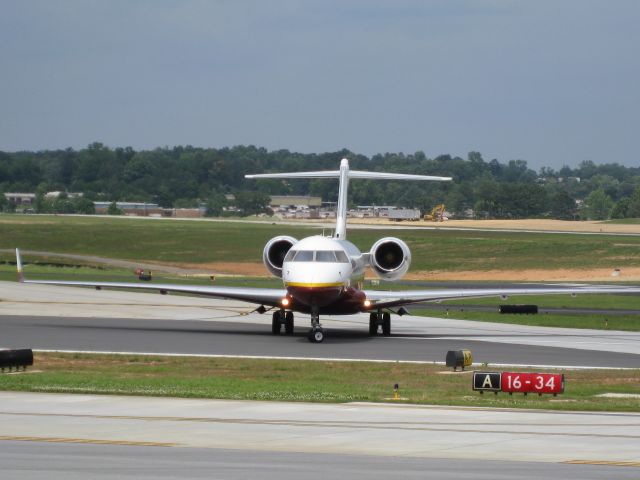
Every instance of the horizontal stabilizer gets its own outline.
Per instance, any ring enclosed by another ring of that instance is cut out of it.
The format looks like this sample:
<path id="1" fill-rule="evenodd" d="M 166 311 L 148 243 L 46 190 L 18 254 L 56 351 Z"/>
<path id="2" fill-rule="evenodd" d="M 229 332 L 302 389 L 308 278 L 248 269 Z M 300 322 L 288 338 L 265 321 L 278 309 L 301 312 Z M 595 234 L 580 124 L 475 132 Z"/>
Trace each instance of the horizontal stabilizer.
<path id="1" fill-rule="evenodd" d="M 397 180 L 417 180 L 440 181 L 451 181 L 453 177 L 432 176 L 408 174 L 389 173 L 364 171 L 349 171 L 349 178 L 368 179 Z"/>
<path id="2" fill-rule="evenodd" d="M 451 181 L 452 177 L 432 176 L 407 174 L 361 171 L 356 171 L 350 170 L 348 173 L 348 178 L 367 179 L 398 180 L 418 180 L 441 181 Z M 340 178 L 340 171 L 322 171 L 302 172 L 280 173 L 259 174 L 245 175 L 246 179 L 279 179 L 277 178 L 286 179 L 336 178 Z"/>
<path id="3" fill-rule="evenodd" d="M 340 174 L 340 171 L 313 171 L 309 172 L 303 172 L 281 173 L 257 174 L 245 175 L 245 178 L 250 179 L 254 179 L 267 178 L 271 179 L 284 178 L 339 178 Z"/>

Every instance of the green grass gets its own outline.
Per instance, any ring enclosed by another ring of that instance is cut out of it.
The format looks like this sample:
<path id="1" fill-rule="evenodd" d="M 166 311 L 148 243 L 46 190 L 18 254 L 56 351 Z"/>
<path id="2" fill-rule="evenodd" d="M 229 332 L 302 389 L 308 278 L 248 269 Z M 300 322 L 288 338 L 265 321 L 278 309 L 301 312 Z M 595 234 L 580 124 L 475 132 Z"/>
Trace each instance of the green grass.
<path id="1" fill-rule="evenodd" d="M 285 234 L 300 238 L 321 232 L 321 228 L 263 224 L 249 222 L 152 220 L 123 218 L 8 215 L 0 215 L 0 248 L 15 248 L 93 255 L 121 259 L 192 264 L 235 261 L 260 263 L 262 249 L 268 240 L 277 235 Z M 456 231 L 444 230 L 393 230 L 388 228 L 349 231 L 349 237 L 362 251 L 368 251 L 373 243 L 382 236 L 393 235 L 401 238 L 409 244 L 413 254 L 412 271 L 508 270 L 534 268 L 607 268 L 640 266 L 640 237 L 626 236 L 556 234 L 549 233 Z M 3 254 L 0 258 L 9 259 L 11 255 Z"/>
<path id="2" fill-rule="evenodd" d="M 0 375 L 0 389 L 18 391 L 140 395 L 203 398 L 318 402 L 386 402 L 393 394 L 393 384 L 398 382 L 403 402 L 425 404 L 605 411 L 638 411 L 638 400 L 602 398 L 594 395 L 611 392 L 640 394 L 640 370 L 626 370 L 564 371 L 566 382 L 565 393 L 558 397 L 528 395 L 482 395 L 471 391 L 471 377 L 469 373 L 441 374 L 447 370 L 441 366 L 396 363 L 342 362 L 176 357 L 130 355 L 68 354 L 36 353 L 33 370 L 39 373 Z M 490 365 L 481 370 L 492 370 Z"/>
<path id="3" fill-rule="evenodd" d="M 450 303 L 448 315 L 445 310 L 423 309 L 417 307 L 410 309 L 412 314 L 418 315 L 479 321 L 537 326 L 572 328 L 602 329 L 630 331 L 640 331 L 640 315 L 626 314 L 608 314 L 606 310 L 626 309 L 631 310 L 640 310 L 640 295 L 610 295 L 606 294 L 598 295 L 592 294 L 573 297 L 569 295 L 527 296 L 514 296 L 504 300 L 496 297 L 446 301 L 441 304 L 444 309 Z M 539 309 L 550 308 L 585 309 L 593 309 L 594 313 L 571 313 L 567 312 L 541 313 L 535 315 L 503 314 L 498 313 L 498 307 L 502 304 L 531 304 L 538 305 Z M 495 307 L 495 312 L 473 311 L 464 308 L 472 306 L 485 306 Z"/>
<path id="4" fill-rule="evenodd" d="M 34 262 L 25 265 L 25 274 L 27 279 L 36 280 L 49 280 L 102 281 L 146 283 L 138 280 L 134 273 L 133 269 L 127 269 L 86 265 L 82 266 L 70 264 L 58 263 L 53 265 L 44 260 L 45 263 Z M 196 285 L 217 285 L 247 287 L 274 288 L 283 287 L 281 279 L 273 277 L 223 276 L 217 275 L 213 283 L 206 275 L 175 275 L 153 272 L 153 283 L 172 283 Z M 17 279 L 15 263 L 7 260 L 5 264 L 0 261 L 0 280 L 7 281 L 13 281 Z"/>
<path id="5" fill-rule="evenodd" d="M 552 327 L 632 331 L 640 331 L 640 315 L 608 315 L 603 313 L 585 314 L 542 314 L 532 315 L 500 314 L 496 312 L 462 311 L 458 308 L 452 308 L 449 312 L 437 310 L 421 309 L 410 309 L 412 314 L 416 315 L 443 318 L 512 324 Z"/>
<path id="6" fill-rule="evenodd" d="M 567 294 L 562 294 L 558 295 L 541 295 L 519 296 L 511 296 L 504 300 L 496 297 L 443 301 L 442 305 L 450 304 L 461 305 L 495 306 L 497 311 L 498 306 L 504 304 L 532 304 L 537 305 L 541 308 L 549 307 L 558 308 L 626 309 L 636 309 L 640 310 L 640 296 L 636 295 L 585 294 L 576 295 L 575 297 Z"/>

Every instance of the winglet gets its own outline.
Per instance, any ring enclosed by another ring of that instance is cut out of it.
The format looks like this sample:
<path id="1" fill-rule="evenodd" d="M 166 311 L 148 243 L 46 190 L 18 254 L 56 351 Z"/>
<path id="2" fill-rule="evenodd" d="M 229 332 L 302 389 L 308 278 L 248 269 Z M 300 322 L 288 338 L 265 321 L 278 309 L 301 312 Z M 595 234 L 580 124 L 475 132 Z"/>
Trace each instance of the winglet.
<path id="1" fill-rule="evenodd" d="M 17 272 L 18 282 L 22 283 L 23 281 L 24 283 L 24 274 L 23 270 L 22 261 L 19 248 L 16 248 L 16 260 Z"/>

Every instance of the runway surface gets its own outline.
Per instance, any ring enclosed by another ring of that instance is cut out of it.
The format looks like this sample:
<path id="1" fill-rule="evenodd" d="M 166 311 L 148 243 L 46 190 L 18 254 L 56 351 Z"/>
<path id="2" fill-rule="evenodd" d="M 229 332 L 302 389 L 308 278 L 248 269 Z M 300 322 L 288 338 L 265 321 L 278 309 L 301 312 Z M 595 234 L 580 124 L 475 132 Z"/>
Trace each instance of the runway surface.
<path id="1" fill-rule="evenodd" d="M 640 368 L 640 332 L 629 332 L 535 327 L 410 316 L 393 317 L 393 337 L 369 337 L 368 332 L 368 315 L 322 317 L 328 338 L 321 344 L 310 344 L 305 337 L 310 323 L 307 315 L 297 315 L 295 336 L 273 336 L 270 332 L 270 316 L 250 312 L 254 306 L 240 302 L 187 297 L 22 284 L 0 281 L 0 347 L 62 350 L 276 356 L 281 357 L 435 361 L 444 361 L 447 350 L 470 348 L 477 363 L 552 366 Z"/>
<path id="2" fill-rule="evenodd" d="M 633 478 L 640 473 L 640 414 L 575 413 L 475 408 L 459 408 L 377 404 L 319 404 L 262 402 L 0 392 L 0 437 L 2 444 L 3 473 L 28 464 L 26 457 L 45 467 L 56 451 L 64 456 L 53 462 L 53 471 L 79 470 L 87 474 L 115 474 L 131 468 L 152 475 L 184 473 L 197 478 L 206 472 L 206 466 L 219 464 L 225 469 L 248 476 L 249 472 L 261 472 L 262 477 L 274 478 L 268 471 L 278 472 L 290 468 L 283 478 L 292 478 L 306 467 L 317 476 L 303 474 L 301 478 L 321 478 L 320 473 L 331 473 L 340 478 L 381 478 L 384 474 L 402 478 L 428 474 L 431 465 L 446 478 L 461 478 L 461 474 L 471 474 L 472 478 L 496 478 L 518 477 L 533 478 L 535 472 L 554 478 Z M 125 463 L 116 462 L 113 472 L 105 472 L 109 464 L 101 453 L 115 457 L 119 449 L 124 452 Z M 6 457 L 5 441 L 17 453 L 23 456 L 22 462 Z M 195 464 L 183 463 L 184 472 L 176 472 L 181 458 L 194 460 Z M 589 465 L 598 463 L 622 465 L 613 470 Z M 141 457 L 144 463 L 135 467 L 135 458 Z M 55 448 L 59 444 L 71 444 L 66 448 Z M 344 467 L 348 475 L 339 474 Z M 39 461 L 35 458 L 47 451 Z"/>
<path id="3" fill-rule="evenodd" d="M 496 461 L 457 460 L 398 457 L 377 457 L 357 455 L 333 455 L 289 453 L 284 452 L 240 451 L 220 449 L 183 448 L 170 450 L 151 447 L 137 447 L 114 445 L 89 445 L 22 442 L 3 442 L 0 452 L 0 464 L 6 477 L 27 480 L 118 479 L 188 479 L 207 479 L 238 480 L 266 478 L 284 480 L 324 480 L 332 478 L 348 480 L 429 479 L 457 480 L 463 478 L 494 480 L 538 480 L 542 478 L 576 480 L 607 479 L 638 479 L 638 469 L 618 466 Z"/>

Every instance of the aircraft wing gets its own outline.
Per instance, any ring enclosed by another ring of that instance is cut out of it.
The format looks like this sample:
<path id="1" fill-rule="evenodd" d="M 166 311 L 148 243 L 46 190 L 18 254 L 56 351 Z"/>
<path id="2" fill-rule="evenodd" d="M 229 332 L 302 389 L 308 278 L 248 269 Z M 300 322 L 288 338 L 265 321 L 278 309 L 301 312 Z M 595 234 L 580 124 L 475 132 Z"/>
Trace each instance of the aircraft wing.
<path id="1" fill-rule="evenodd" d="M 155 283 L 117 282 L 103 282 L 95 281 L 91 282 L 54 280 L 28 280 L 24 278 L 21 258 L 19 249 L 16 249 L 16 259 L 18 274 L 18 278 L 21 283 L 68 286 L 92 287 L 97 289 L 108 288 L 133 289 L 159 292 L 164 293 L 173 292 L 227 299 L 239 300 L 267 306 L 276 306 L 280 304 L 280 300 L 285 297 L 287 292 L 284 288 L 278 289 L 238 287 L 206 286 Z"/>
<path id="2" fill-rule="evenodd" d="M 22 283 L 33 284 L 40 284 L 64 286 L 76 286 L 93 287 L 97 289 L 107 288 L 126 289 L 134 289 L 159 292 L 164 293 L 172 292 L 177 293 L 183 293 L 217 298 L 239 300 L 267 306 L 274 306 L 279 305 L 280 300 L 285 297 L 287 293 L 285 289 L 250 288 L 246 287 L 226 287 L 183 285 L 175 284 L 148 283 L 108 282 L 93 282 L 71 281 L 47 280 L 23 280 Z"/>
<path id="3" fill-rule="evenodd" d="M 419 290 L 407 291 L 386 291 L 364 290 L 367 300 L 372 301 L 375 306 L 381 308 L 389 308 L 424 302 L 437 302 L 445 300 L 487 297 L 501 297 L 506 298 L 516 295 L 555 295 L 566 294 L 570 295 L 583 294 L 640 294 L 640 286 L 591 285 L 558 285 L 539 286 L 528 286 L 509 288 L 444 289 Z"/>

